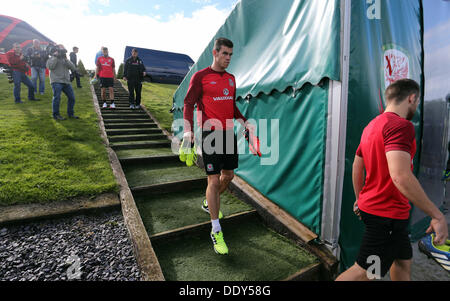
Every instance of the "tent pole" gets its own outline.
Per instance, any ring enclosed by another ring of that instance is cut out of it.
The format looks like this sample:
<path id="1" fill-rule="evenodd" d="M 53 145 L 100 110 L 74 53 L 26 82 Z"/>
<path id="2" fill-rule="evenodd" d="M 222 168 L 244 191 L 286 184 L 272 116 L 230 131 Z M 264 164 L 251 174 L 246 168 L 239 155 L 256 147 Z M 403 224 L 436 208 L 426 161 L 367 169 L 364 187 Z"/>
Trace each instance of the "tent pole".
<path id="1" fill-rule="evenodd" d="M 323 199 L 322 222 L 321 240 L 325 243 L 335 256 L 339 259 L 340 251 L 338 243 L 340 231 L 340 224 L 343 184 L 345 168 L 345 149 L 347 126 L 348 81 L 349 75 L 351 16 L 351 0 L 341 0 L 341 7 L 341 82 L 334 81 L 330 81 L 329 90 L 329 108 L 328 112 L 326 156 L 324 179 L 324 194 Z"/>

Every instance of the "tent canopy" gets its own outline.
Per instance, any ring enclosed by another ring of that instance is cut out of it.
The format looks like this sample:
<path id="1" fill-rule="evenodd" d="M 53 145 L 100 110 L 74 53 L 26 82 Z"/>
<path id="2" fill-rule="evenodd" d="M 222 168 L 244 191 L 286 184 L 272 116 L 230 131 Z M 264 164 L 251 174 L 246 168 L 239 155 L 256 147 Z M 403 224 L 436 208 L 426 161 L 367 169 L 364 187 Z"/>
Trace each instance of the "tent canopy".
<path id="1" fill-rule="evenodd" d="M 219 37 L 226 37 L 234 42 L 233 57 L 227 71 L 235 75 L 237 86 L 237 98 L 244 98 L 249 95 L 256 97 L 259 93 L 270 94 L 274 89 L 282 93 L 289 87 L 299 90 L 305 83 L 318 84 L 322 78 L 327 77 L 334 80 L 339 80 L 340 74 L 340 60 L 334 54 L 339 54 L 340 40 L 340 18 L 339 1 L 333 0 L 314 1 L 284 0 L 282 5 L 276 1 L 266 0 L 242 0 L 236 6 L 226 21 L 213 38 L 176 92 L 174 98 L 174 110 L 181 110 L 190 79 L 194 73 L 212 64 L 212 52 L 215 39 Z"/>

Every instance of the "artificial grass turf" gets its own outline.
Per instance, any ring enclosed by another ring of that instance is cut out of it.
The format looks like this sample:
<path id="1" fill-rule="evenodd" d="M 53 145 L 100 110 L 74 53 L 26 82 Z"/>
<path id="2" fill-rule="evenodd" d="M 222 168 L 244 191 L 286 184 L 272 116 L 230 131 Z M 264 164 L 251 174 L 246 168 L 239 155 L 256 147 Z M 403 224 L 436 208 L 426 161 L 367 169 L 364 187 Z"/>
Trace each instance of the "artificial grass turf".
<path id="1" fill-rule="evenodd" d="M 169 162 L 171 163 L 153 164 L 133 165 L 124 167 L 123 169 L 130 187 L 134 187 L 141 186 L 159 184 L 184 180 L 194 179 L 204 177 L 206 177 L 204 170 L 200 169 L 195 165 L 188 167 L 182 162 Z"/>
<path id="2" fill-rule="evenodd" d="M 225 241 L 229 249 L 229 254 L 225 256 L 215 254 L 208 229 L 200 230 L 193 234 L 180 236 L 176 238 L 155 240 L 152 244 L 157 256 L 166 280 L 173 281 L 271 281 L 282 280 L 304 268 L 318 261 L 316 257 L 305 250 L 298 247 L 287 239 L 265 227 L 257 216 L 252 216 L 237 223 L 229 223 L 223 230 Z"/>
<path id="3" fill-rule="evenodd" d="M 21 93 L 23 104 L 14 104 L 13 85 L 9 84 L 5 75 L 0 73 L 0 101 L 1 105 L 0 118 L 0 205 L 8 205 L 30 203 L 42 203 L 65 200 L 81 196 L 92 196 L 107 192 L 117 192 L 118 188 L 109 163 L 107 152 L 101 139 L 96 114 L 93 107 L 92 96 L 87 78 L 82 78 L 82 89 L 73 88 L 76 100 L 75 107 L 75 115 L 80 116 L 79 120 L 70 119 L 62 121 L 55 121 L 52 117 L 52 90 L 47 77 L 45 95 L 37 94 L 38 102 L 27 101 L 27 88 L 22 84 Z M 61 98 L 60 112 L 62 116 L 67 117 L 67 97 L 63 94 Z"/>
<path id="4" fill-rule="evenodd" d="M 209 221 L 211 216 L 201 209 L 201 205 L 205 197 L 205 189 L 197 189 L 186 191 L 169 193 L 161 195 L 141 196 L 136 196 L 136 203 L 140 212 L 141 217 L 149 235 L 153 235 L 159 233 Z M 228 192 L 224 192 L 221 196 L 221 210 L 226 217 L 236 213 L 247 211 L 253 208 L 239 200 Z"/>
<path id="5" fill-rule="evenodd" d="M 152 149 L 137 149 L 121 150 L 117 150 L 116 153 L 119 159 L 127 158 L 131 158 L 147 156 L 151 156 L 168 155 L 174 154 L 171 149 L 172 148 L 156 148 Z"/>

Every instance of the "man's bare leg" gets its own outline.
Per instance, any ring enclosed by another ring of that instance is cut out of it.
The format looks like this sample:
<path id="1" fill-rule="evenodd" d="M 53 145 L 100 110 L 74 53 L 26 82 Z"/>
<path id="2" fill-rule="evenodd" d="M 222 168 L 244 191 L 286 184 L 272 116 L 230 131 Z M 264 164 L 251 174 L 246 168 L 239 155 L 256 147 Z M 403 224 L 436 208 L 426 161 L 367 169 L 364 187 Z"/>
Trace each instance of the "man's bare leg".
<path id="1" fill-rule="evenodd" d="M 206 196 L 208 204 L 209 212 L 210 212 L 211 220 L 217 220 L 219 215 L 220 201 L 220 193 L 219 193 L 221 185 L 220 182 L 220 175 L 208 175 L 208 184 L 206 192 Z"/>
<path id="2" fill-rule="evenodd" d="M 366 281 L 370 280 L 367 276 L 367 272 L 361 267 L 357 264 L 355 263 L 354 265 L 344 272 L 337 277 L 335 281 Z"/>
<path id="3" fill-rule="evenodd" d="M 392 281 L 410 281 L 411 279 L 411 268 L 412 260 L 395 260 L 393 264 L 390 269 L 390 277 Z"/>
<path id="4" fill-rule="evenodd" d="M 111 102 L 114 102 L 114 91 L 113 87 L 109 87 L 109 98 Z"/>
<path id="5" fill-rule="evenodd" d="M 220 185 L 219 194 L 222 194 L 228 187 L 229 183 L 233 180 L 234 176 L 234 171 L 232 170 L 222 170 L 220 178 Z"/>
<path id="6" fill-rule="evenodd" d="M 101 94 L 102 100 L 105 104 L 106 100 L 106 88 L 101 88 Z"/>

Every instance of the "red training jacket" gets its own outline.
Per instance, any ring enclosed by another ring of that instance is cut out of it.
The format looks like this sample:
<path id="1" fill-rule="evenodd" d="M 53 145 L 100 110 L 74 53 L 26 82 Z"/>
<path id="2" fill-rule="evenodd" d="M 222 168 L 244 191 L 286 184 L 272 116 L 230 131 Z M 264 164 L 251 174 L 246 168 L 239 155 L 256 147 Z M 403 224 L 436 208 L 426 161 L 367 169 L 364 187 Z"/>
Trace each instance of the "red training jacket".
<path id="1" fill-rule="evenodd" d="M 21 57 L 15 54 L 14 49 L 11 49 L 11 50 L 7 52 L 6 56 L 12 70 L 15 71 L 19 71 L 25 73 L 29 70 L 27 63 L 23 60 L 19 58 Z"/>
<path id="2" fill-rule="evenodd" d="M 184 101 L 184 114 L 185 124 L 184 131 L 188 133 L 189 129 L 193 132 L 193 115 L 195 103 L 197 104 L 198 118 L 198 125 L 202 128 L 209 130 L 220 129 L 227 130 L 234 129 L 233 118 L 241 119 L 245 122 L 247 121 L 237 107 L 235 102 L 236 94 L 236 84 L 234 76 L 227 72 L 217 72 L 211 69 L 211 67 L 208 67 L 195 73 L 191 79 L 189 88 Z"/>

